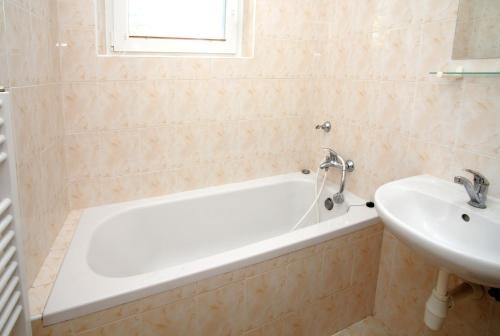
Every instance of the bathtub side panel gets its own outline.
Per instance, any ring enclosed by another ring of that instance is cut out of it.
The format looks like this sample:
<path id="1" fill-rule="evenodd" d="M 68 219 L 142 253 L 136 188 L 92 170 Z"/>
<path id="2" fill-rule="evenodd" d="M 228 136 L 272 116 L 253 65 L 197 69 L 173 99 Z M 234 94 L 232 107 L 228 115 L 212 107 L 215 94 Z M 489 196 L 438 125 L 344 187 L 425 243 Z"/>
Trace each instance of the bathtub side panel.
<path id="1" fill-rule="evenodd" d="M 40 320 L 33 321 L 34 335 L 61 333 L 66 335 L 95 334 L 130 335 L 142 334 L 193 335 L 289 335 L 329 335 L 372 313 L 374 300 L 382 234 L 382 224 L 376 224 L 344 236 L 257 264 L 203 280 L 149 297 L 44 328 Z"/>

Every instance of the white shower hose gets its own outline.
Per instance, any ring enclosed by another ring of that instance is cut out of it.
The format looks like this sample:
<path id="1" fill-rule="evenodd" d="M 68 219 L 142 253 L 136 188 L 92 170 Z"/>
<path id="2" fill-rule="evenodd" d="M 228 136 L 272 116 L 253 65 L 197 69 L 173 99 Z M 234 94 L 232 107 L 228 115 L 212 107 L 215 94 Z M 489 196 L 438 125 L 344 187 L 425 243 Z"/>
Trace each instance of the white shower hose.
<path id="1" fill-rule="evenodd" d="M 314 208 L 315 204 L 317 206 L 317 203 L 322 192 L 323 191 L 327 175 L 327 171 L 325 170 L 323 178 L 319 192 L 318 192 L 317 188 L 319 173 L 320 173 L 320 169 L 319 167 L 316 174 L 315 187 L 315 198 L 310 207 L 294 226 L 291 231 L 293 231 L 297 229 L 297 228 L 304 220 Z M 317 216 L 317 222 L 319 222 L 319 207 L 317 207 Z"/>

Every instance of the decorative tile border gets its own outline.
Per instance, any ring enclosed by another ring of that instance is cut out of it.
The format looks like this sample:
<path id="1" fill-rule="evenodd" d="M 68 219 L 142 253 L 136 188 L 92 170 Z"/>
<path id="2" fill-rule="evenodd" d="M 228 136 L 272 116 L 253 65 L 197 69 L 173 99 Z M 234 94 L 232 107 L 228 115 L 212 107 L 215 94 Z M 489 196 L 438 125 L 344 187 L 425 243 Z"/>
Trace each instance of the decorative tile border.
<path id="1" fill-rule="evenodd" d="M 32 286 L 29 291 L 30 314 L 32 319 L 40 319 L 54 282 L 55 282 L 59 270 L 78 224 L 81 215 L 83 210 L 75 210 L 70 212 L 65 221 L 50 250 L 48 255 L 42 265 L 39 272 L 34 281 Z"/>

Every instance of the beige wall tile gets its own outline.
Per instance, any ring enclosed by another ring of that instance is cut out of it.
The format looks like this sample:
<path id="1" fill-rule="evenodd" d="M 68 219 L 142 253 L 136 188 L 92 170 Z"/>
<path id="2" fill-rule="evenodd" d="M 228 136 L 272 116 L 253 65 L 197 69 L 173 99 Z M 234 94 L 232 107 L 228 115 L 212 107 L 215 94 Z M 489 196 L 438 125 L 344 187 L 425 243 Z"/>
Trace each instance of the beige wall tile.
<path id="1" fill-rule="evenodd" d="M 341 246 L 333 246 L 335 247 L 325 249 L 322 266 L 323 268 L 321 283 L 322 281 L 322 287 L 323 292 L 319 292 L 321 296 L 325 296 L 333 294 L 336 291 L 347 288 L 351 282 L 351 278 L 353 258 L 353 248 L 345 248 Z"/>
<path id="2" fill-rule="evenodd" d="M 456 82 L 438 84 L 428 83 L 421 83 L 418 85 L 410 133 L 413 137 L 430 142 L 438 143 L 443 145 L 452 146 L 455 144 L 456 131 L 458 126 L 459 116 L 459 109 L 461 90 L 461 83 Z"/>
<path id="3" fill-rule="evenodd" d="M 95 34 L 93 29 L 75 28 L 65 28 L 61 27 L 60 38 L 63 40 L 60 42 L 68 44 L 61 49 L 61 71 L 63 81 L 73 81 L 96 80 L 96 55 Z"/>
<path id="4" fill-rule="evenodd" d="M 107 324 L 98 328 L 80 333 L 77 333 L 77 335 L 92 336 L 96 336 L 107 335 L 111 336 L 115 335 L 134 336 L 139 336 L 144 334 L 143 324 L 141 316 L 135 316 L 112 323 Z"/>
<path id="5" fill-rule="evenodd" d="M 286 272 L 286 283 L 285 296 L 287 300 L 287 307 L 289 311 L 299 311 L 305 304 L 313 301 L 314 299 L 319 298 L 322 293 L 319 293 L 318 288 L 322 280 L 321 274 L 322 268 L 322 256 L 320 253 L 293 261 L 287 265 Z"/>
<path id="6" fill-rule="evenodd" d="M 10 87 L 13 104 L 13 121 L 17 163 L 21 219 L 25 226 L 22 236 L 26 261 L 27 284 L 32 284 L 68 212 L 68 202 L 66 191 L 64 155 L 63 146 L 64 129 L 59 82 L 59 50 L 55 48 L 58 31 L 57 9 L 54 2 L 2 1 L 0 19 L 2 26 L 0 30 L 0 60 L 3 60 L 0 75 L 0 85 Z"/>
<path id="7" fill-rule="evenodd" d="M 393 80 L 414 80 L 416 76 L 416 61 L 415 52 L 419 50 L 420 46 L 420 25 L 412 25 L 401 29 L 393 30 L 389 30 L 378 33 L 383 43 L 380 55 L 380 60 L 379 65 L 382 79 Z"/>
<path id="8" fill-rule="evenodd" d="M 464 96 L 462 106 L 460 127 L 458 133 L 458 142 L 460 147 L 467 150 L 498 158 L 500 155 L 500 119 L 498 112 L 500 105 L 499 92 L 500 94 L 500 85 L 496 84 L 488 85 L 475 84 L 465 85 L 466 96 Z"/>
<path id="9" fill-rule="evenodd" d="M 164 171 L 142 174 L 140 176 L 140 193 L 145 197 L 149 197 L 160 196 L 171 193 L 176 191 L 177 184 L 176 183 L 176 175 L 174 171 L 168 170 L 169 171 Z"/>
<path id="10" fill-rule="evenodd" d="M 427 74 L 430 70 L 428 69 L 452 69 L 458 63 L 451 60 L 450 53 L 453 47 L 453 38 L 455 30 L 455 19 L 450 19 L 452 20 L 435 21 L 428 23 L 422 25 L 422 38 L 421 53 L 418 64 L 418 76 L 423 79 L 428 78 Z"/>
<path id="11" fill-rule="evenodd" d="M 93 1 L 89 0 L 84 0 L 76 2 L 69 0 L 57 0 L 58 11 L 59 25 L 66 27 L 71 27 L 80 28 L 93 27 L 95 24 L 94 20 L 95 14 Z"/>
<path id="12" fill-rule="evenodd" d="M 312 305 L 307 305 L 303 313 L 304 329 L 314 335 L 329 335 L 340 329 L 341 321 L 346 318 L 344 316 L 347 312 L 346 307 L 343 305 L 346 303 L 344 291 L 340 291 L 334 296 L 328 296 L 319 300 Z"/>
<path id="13" fill-rule="evenodd" d="M 197 292 L 196 290 L 197 284 L 195 283 L 173 289 L 162 293 L 145 298 L 141 300 L 141 311 L 146 311 L 170 304 L 170 303 L 182 300 L 187 298 L 194 297 Z"/>
<path id="14" fill-rule="evenodd" d="M 62 100 L 64 115 L 65 131 L 68 133 L 74 133 L 86 131 L 96 130 L 98 126 L 97 123 L 97 118 L 98 104 L 95 98 L 97 96 L 98 88 L 97 83 L 75 83 L 71 84 L 63 85 L 62 90 Z"/>
<path id="15" fill-rule="evenodd" d="M 66 136 L 65 143 L 65 158 L 67 163 L 66 166 L 68 174 L 67 178 L 71 181 L 75 181 L 80 179 L 87 178 L 97 177 L 101 176 L 101 162 L 99 156 L 101 144 L 100 139 L 100 135 L 96 133 L 81 133 Z"/>
<path id="16" fill-rule="evenodd" d="M 76 181 L 70 182 L 68 184 L 68 196 L 70 204 L 72 209 L 80 209 L 84 208 L 98 205 L 102 203 L 102 196 L 100 178 L 84 178 Z"/>
<path id="17" fill-rule="evenodd" d="M 180 335 L 197 335 L 195 301 L 192 297 L 191 299 L 182 300 L 147 312 L 142 315 L 142 326 L 141 335 L 173 335 L 171 336 Z"/>
<path id="18" fill-rule="evenodd" d="M 243 332 L 244 328 L 245 314 L 245 283 L 242 281 L 208 292 L 202 294 L 196 297 L 196 312 L 198 320 L 198 333 L 214 335 L 238 335 Z"/>
<path id="19" fill-rule="evenodd" d="M 38 319 L 31 322 L 32 334 L 35 336 L 73 336 L 74 334 L 72 330 L 69 322 L 65 322 L 48 327 L 43 327 L 43 322 L 39 319 Z"/>
<path id="20" fill-rule="evenodd" d="M 381 245 L 381 233 L 376 236 L 371 236 L 367 238 L 353 242 L 354 253 L 352 275 L 352 283 L 355 285 L 362 285 L 370 282 L 369 280 L 377 277 L 379 264 Z"/>
<path id="21" fill-rule="evenodd" d="M 121 305 L 107 310 L 101 311 L 87 315 L 71 321 L 72 330 L 76 333 L 78 333 L 96 328 L 112 322 L 118 321 L 138 313 L 140 310 L 140 305 L 139 301 L 135 301 L 130 303 Z M 137 319 L 133 317 L 127 321 L 134 326 L 137 322 Z M 116 325 L 118 328 L 122 323 L 118 322 Z M 116 327 L 112 326 L 108 326 L 111 329 Z"/>
<path id="22" fill-rule="evenodd" d="M 376 12 L 377 20 L 377 24 L 375 28 L 379 30 L 405 27 L 414 23 L 421 22 L 423 12 L 422 3 L 419 1 L 413 0 L 405 3 L 395 0 L 379 0 Z M 348 21 L 350 18 L 346 18 Z"/>
<path id="23" fill-rule="evenodd" d="M 174 100 L 175 88 L 174 81 L 166 80 L 156 80 L 152 81 L 143 81 L 135 83 L 132 94 L 136 100 L 136 104 L 133 104 L 135 110 L 135 115 L 138 119 L 137 123 L 139 126 L 154 127 L 162 126 L 171 123 L 174 112 Z"/>
<path id="24" fill-rule="evenodd" d="M 285 303 L 286 269 L 283 267 L 278 268 L 251 278 L 247 279 L 245 283 L 246 297 L 246 311 L 248 315 L 247 320 L 247 330 L 255 328 L 281 316 L 285 311 L 286 307 Z"/>
<path id="25" fill-rule="evenodd" d="M 295 313 L 288 313 L 284 317 L 274 321 L 259 328 L 244 333 L 245 336 L 277 336 L 281 335 L 286 336 L 294 336 L 305 335 L 306 331 L 304 330 L 302 321 L 300 319 L 299 314 Z"/>
<path id="26" fill-rule="evenodd" d="M 414 82 L 380 82 L 380 95 L 377 101 L 378 106 L 373 113 L 373 122 L 376 127 L 386 129 L 394 130 L 402 134 L 406 134 L 410 131 L 411 113 L 414 100 L 415 90 L 416 88 Z"/>
<path id="27" fill-rule="evenodd" d="M 104 130 L 115 130 L 133 128 L 139 125 L 138 100 L 136 97 L 136 91 L 139 87 L 136 82 L 129 82 L 107 81 L 98 83 L 98 93 L 97 97 L 90 97 L 90 99 L 97 99 L 98 111 L 96 123 L 98 128 Z"/>
<path id="28" fill-rule="evenodd" d="M 100 202 L 109 203 L 123 202 L 124 201 L 143 197 L 142 193 L 143 189 L 141 186 L 142 182 L 141 175 L 124 175 L 126 176 L 121 176 L 102 179 L 100 183 L 101 193 L 102 191 Z"/>
<path id="29" fill-rule="evenodd" d="M 4 25 L 2 28 L 3 32 L 2 47 L 3 50 L 8 50 L 12 52 L 21 52 L 27 50 L 30 42 L 29 35 L 29 11 L 15 3 L 10 1 L 3 3 L 5 7 L 2 13 L 2 21 Z M 16 40 L 16 36 L 22 37 Z"/>
<path id="30" fill-rule="evenodd" d="M 109 177 L 113 177 L 139 173 L 139 152 L 140 148 L 139 135 L 139 130 L 131 130 L 129 131 L 115 132 L 117 131 L 102 133 L 100 137 L 101 144 L 100 156 L 98 160 L 101 166 L 101 170 L 102 176 Z"/>
<path id="31" fill-rule="evenodd" d="M 196 282 L 196 293 L 200 294 L 206 292 L 219 288 L 231 283 L 239 281 L 244 279 L 246 273 L 245 270 L 246 269 L 225 273 L 206 279 Z"/>

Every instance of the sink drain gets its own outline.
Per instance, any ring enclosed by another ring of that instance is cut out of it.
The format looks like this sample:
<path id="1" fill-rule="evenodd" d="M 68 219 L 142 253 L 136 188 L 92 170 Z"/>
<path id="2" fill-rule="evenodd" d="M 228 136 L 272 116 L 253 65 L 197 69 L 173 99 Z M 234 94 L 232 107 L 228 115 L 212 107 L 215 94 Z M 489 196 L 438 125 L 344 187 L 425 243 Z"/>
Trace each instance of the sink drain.
<path id="1" fill-rule="evenodd" d="M 462 218 L 465 222 L 469 222 L 470 220 L 470 219 L 469 215 L 465 214 L 462 214 L 461 218 L 462 216 Z"/>

